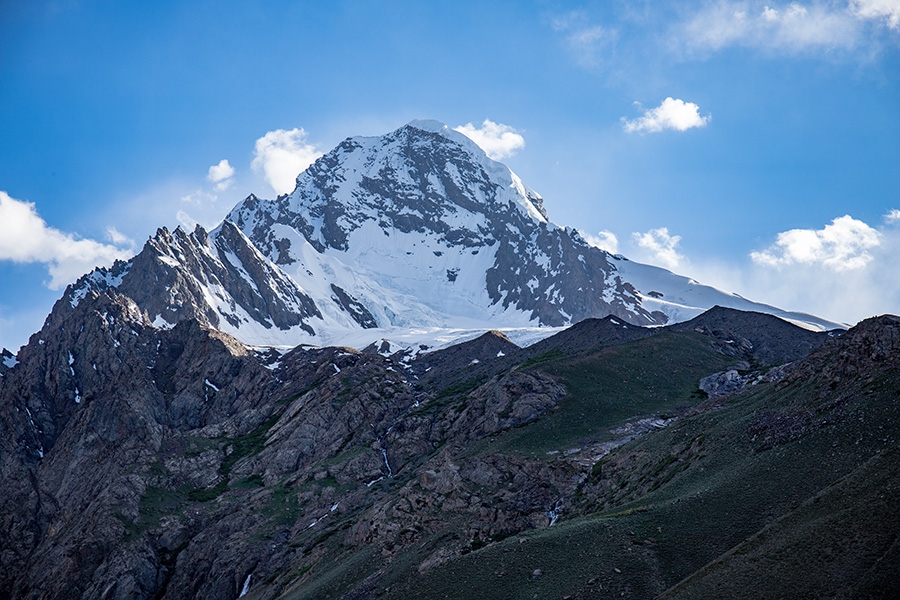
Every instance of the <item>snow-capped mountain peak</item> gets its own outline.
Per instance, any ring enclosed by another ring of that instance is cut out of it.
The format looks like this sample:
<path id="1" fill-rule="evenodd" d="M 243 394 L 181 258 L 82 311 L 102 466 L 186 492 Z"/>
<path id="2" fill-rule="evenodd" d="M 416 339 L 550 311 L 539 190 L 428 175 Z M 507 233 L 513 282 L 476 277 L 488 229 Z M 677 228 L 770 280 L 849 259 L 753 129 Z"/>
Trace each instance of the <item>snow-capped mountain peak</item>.
<path id="1" fill-rule="evenodd" d="M 411 315 L 422 325 L 443 326 L 463 320 L 504 325 L 563 325 L 597 313 L 610 312 L 643 324 L 661 323 L 665 316 L 647 313 L 625 281 L 617 280 L 606 253 L 586 245 L 577 234 L 549 223 L 540 195 L 529 189 L 507 166 L 492 160 L 468 138 L 435 121 L 416 121 L 386 135 L 372 138 L 349 138 L 299 175 L 296 189 L 290 195 L 267 202 L 252 197 L 239 204 L 228 217 L 272 260 L 281 266 L 306 290 L 316 286 L 316 279 L 336 276 L 347 293 L 367 307 L 380 327 L 397 326 Z"/>
<path id="2" fill-rule="evenodd" d="M 442 336 L 434 332 L 565 326 L 586 318 L 612 315 L 636 325 L 657 325 L 691 318 L 715 304 L 778 314 L 779 310 L 701 285 L 659 268 L 634 263 L 588 245 L 574 229 L 559 227 L 548 220 L 541 196 L 526 186 L 507 166 L 491 159 L 469 138 L 437 121 L 415 121 L 379 137 L 349 137 L 299 175 L 293 192 L 270 201 L 251 195 L 236 205 L 221 225 L 211 232 L 160 229 L 134 260 L 88 274 L 66 293 L 73 306 L 88 293 L 112 289 L 133 299 L 151 323 L 164 327 L 192 317 L 255 345 L 342 344 L 362 347 L 382 338 L 415 339 L 414 330 L 431 339 Z M 835 325 L 805 315 L 787 316 L 823 329 Z"/>

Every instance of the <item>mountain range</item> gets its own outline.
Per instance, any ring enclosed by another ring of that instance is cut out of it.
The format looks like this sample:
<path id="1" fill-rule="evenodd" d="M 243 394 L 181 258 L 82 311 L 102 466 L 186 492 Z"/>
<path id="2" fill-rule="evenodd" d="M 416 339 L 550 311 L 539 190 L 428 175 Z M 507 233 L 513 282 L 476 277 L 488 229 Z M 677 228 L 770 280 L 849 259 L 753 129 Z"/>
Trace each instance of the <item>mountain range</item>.
<path id="1" fill-rule="evenodd" d="M 94 270 L 66 289 L 41 328 L 15 355 L 4 349 L 0 361 L 0 599 L 32 599 L 579 598 L 893 598 L 899 593 L 900 502 L 900 316 L 877 316 L 848 329 L 810 315 L 780 311 L 590 246 L 575 230 L 550 223 L 541 197 L 462 135 L 434 121 L 415 121 L 382 137 L 348 139 L 300 174 L 295 191 L 270 201 L 248 196 L 212 231 L 159 230 L 133 259 Z"/>
<path id="2" fill-rule="evenodd" d="M 837 328 L 843 325 L 749 301 L 656 267 L 636 263 L 589 245 L 575 229 L 559 227 L 549 221 L 541 196 L 526 186 L 508 167 L 492 160 L 465 136 L 436 121 L 415 121 L 383 136 L 348 138 L 299 175 L 294 192 L 268 201 L 251 196 L 240 202 L 213 232 L 160 229 L 133 260 L 93 271 L 67 290 L 64 296 L 74 305 L 88 293 L 113 288 L 133 299 L 155 326 L 166 327 L 191 317 L 255 346 L 294 346 L 299 344 L 364 346 L 385 338 L 410 347 L 465 338 L 490 329 L 504 330 L 521 341 L 591 317 L 616 316 L 634 325 L 657 325 L 686 320 L 716 305 L 774 314 L 819 331 Z"/>

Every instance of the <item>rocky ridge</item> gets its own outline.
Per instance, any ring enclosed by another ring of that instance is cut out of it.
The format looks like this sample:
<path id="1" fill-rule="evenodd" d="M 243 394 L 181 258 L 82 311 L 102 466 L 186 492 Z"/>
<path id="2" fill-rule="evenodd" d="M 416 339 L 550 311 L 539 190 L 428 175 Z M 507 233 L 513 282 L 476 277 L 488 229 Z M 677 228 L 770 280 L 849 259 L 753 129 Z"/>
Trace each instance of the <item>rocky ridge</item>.
<path id="1" fill-rule="evenodd" d="M 422 405 L 434 395 L 419 390 L 392 359 L 342 348 L 296 349 L 285 354 L 255 351 L 192 318 L 169 329 L 154 327 L 149 315 L 128 298 L 109 289 L 85 294 L 74 307 L 65 298 L 0 381 L 0 422 L 5 433 L 0 446 L 0 472 L 6 490 L 0 509 L 3 520 L 2 596 L 51 598 L 236 597 L 246 575 L 275 578 L 295 561 L 316 552 L 317 532 L 330 523 L 351 524 L 347 540 L 351 547 L 405 545 L 412 526 L 419 537 L 444 528 L 443 510 L 457 511 L 478 540 L 540 524 L 549 498 L 531 491 L 527 481 L 553 480 L 564 475 L 525 461 L 459 467 L 454 456 L 470 441 L 532 419 L 558 402 L 564 390 L 544 376 L 512 373 L 479 390 L 470 406 L 431 410 Z M 517 479 L 524 490 L 508 493 L 514 508 L 488 512 L 465 491 L 469 481 L 501 476 Z M 407 501 L 432 506 L 430 517 L 417 510 L 400 520 L 393 499 L 394 481 L 404 481 L 421 492 L 402 492 Z"/>
<path id="2" fill-rule="evenodd" d="M 65 297 L 0 380 L 0 474 L 6 490 L 0 509 L 3 520 L 2 586 L 9 598 L 236 598 L 246 584 L 254 597 L 280 597 L 308 580 L 308 565 L 377 554 L 374 582 L 386 577 L 391 561 L 423 547 L 414 571 L 424 574 L 507 537 L 548 527 L 566 513 L 591 476 L 591 466 L 617 444 L 539 458 L 509 452 L 471 452 L 506 432 L 519 431 L 560 409 L 571 391 L 541 370 L 519 368 L 528 355 L 497 333 L 448 350 L 444 361 L 425 354 L 409 361 L 343 348 L 298 347 L 288 352 L 253 349 L 197 320 L 187 319 L 170 328 L 154 327 L 152 316 L 112 288 L 87 293 L 74 305 Z M 580 328 L 598 344 L 627 344 L 662 330 L 617 334 L 622 325 L 613 318 Z M 669 423 L 654 416 L 645 423 L 624 423 L 620 434 L 633 440 Z M 591 351 L 587 337 L 573 347 L 573 332 L 560 333 L 557 355 Z M 475 381 L 458 376 L 468 368 L 496 362 Z M 700 333 L 721 356 L 722 344 L 711 330 Z M 737 329 L 742 313 L 733 312 L 731 326 Z M 357 582 L 363 598 L 367 582 Z M 748 353 L 728 360 L 750 360 Z"/>

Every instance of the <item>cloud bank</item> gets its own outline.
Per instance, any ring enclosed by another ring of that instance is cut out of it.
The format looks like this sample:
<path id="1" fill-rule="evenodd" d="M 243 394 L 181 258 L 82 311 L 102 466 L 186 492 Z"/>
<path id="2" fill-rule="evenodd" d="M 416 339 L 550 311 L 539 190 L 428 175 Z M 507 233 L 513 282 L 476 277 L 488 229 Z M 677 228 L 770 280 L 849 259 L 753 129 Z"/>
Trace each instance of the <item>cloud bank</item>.
<path id="1" fill-rule="evenodd" d="M 790 310 L 804 312 L 851 325 L 865 318 L 886 313 L 900 314 L 900 279 L 896 275 L 900 270 L 900 209 L 891 209 L 884 217 L 885 225 L 876 228 L 845 214 L 819 229 L 794 229 L 777 234 L 775 243 L 764 250 L 748 253 L 744 261 L 725 261 L 709 256 L 685 256 L 679 251 L 681 237 L 670 233 L 666 227 L 633 233 L 623 253 L 633 260 L 666 268 L 720 289 L 738 293 L 751 300 Z M 599 246 L 597 237 L 581 234 L 590 244 Z"/>
<path id="2" fill-rule="evenodd" d="M 883 26 L 894 32 L 900 31 L 900 3 L 896 0 L 853 0 L 844 3 L 816 1 L 808 2 L 793 2 L 785 4 L 726 0 L 706 5 L 695 12 L 677 29 L 676 37 L 687 49 L 716 51 L 735 46 L 787 54 L 808 53 L 833 50 L 849 50 L 873 43 L 870 25 Z"/>
<path id="3" fill-rule="evenodd" d="M 132 241 L 112 228 L 107 233 L 115 245 L 104 244 L 90 239 L 79 239 L 74 235 L 48 226 L 38 214 L 33 203 L 18 200 L 11 197 L 5 192 L 0 191 L 0 260 L 9 260 L 19 263 L 45 263 L 52 279 L 46 284 L 52 289 L 60 289 L 96 267 L 110 265 L 117 259 L 127 259 L 132 253 L 132 248 L 116 247 Z"/>
<path id="4" fill-rule="evenodd" d="M 525 138 L 512 127 L 485 119 L 480 128 L 476 128 L 471 122 L 453 129 L 468 137 L 484 150 L 488 157 L 494 160 L 500 160 L 512 156 L 525 146 Z"/>
<path id="5" fill-rule="evenodd" d="M 711 115 L 703 116 L 699 115 L 699 108 L 697 104 L 667 97 L 658 107 L 646 110 L 643 116 L 633 120 L 622 118 L 623 127 L 626 133 L 654 133 L 668 130 L 685 131 L 692 128 L 703 127 L 707 125 L 711 119 Z"/>
<path id="6" fill-rule="evenodd" d="M 324 154 L 313 145 L 306 142 L 307 133 L 303 128 L 288 130 L 280 129 L 268 132 L 262 137 L 256 140 L 254 153 L 255 157 L 251 164 L 252 168 L 261 174 L 278 195 L 292 192 L 296 185 L 296 177 L 317 159 Z"/>
<path id="7" fill-rule="evenodd" d="M 632 81 L 635 71 L 650 63 L 702 59 L 711 54 L 733 48 L 746 48 L 775 57 L 798 55 L 817 58 L 854 55 L 865 62 L 888 45 L 893 46 L 900 31 L 900 2 L 896 0 L 810 0 L 789 2 L 765 0 L 703 0 L 695 3 L 631 3 L 630 9 L 613 11 L 599 8 L 560 13 L 547 22 L 578 65 L 589 70 L 615 76 L 622 81 Z"/>
<path id="8" fill-rule="evenodd" d="M 846 215 L 835 219 L 821 230 L 795 229 L 779 233 L 774 244 L 765 250 L 751 253 L 751 257 L 754 262 L 765 266 L 778 267 L 793 265 L 818 265 L 840 272 L 864 268 L 874 259 L 871 250 L 880 246 L 882 242 L 882 234 L 865 223 Z"/>
<path id="9" fill-rule="evenodd" d="M 712 50 L 720 50 L 730 46 L 742 46 L 760 49 L 798 51 L 826 48 L 851 48 L 858 42 L 860 22 L 848 10 L 837 10 L 834 6 L 816 3 L 805 5 L 796 2 L 783 6 L 754 3 L 725 1 L 708 6 L 697 12 L 683 27 L 682 37 L 690 47 Z"/>
<path id="10" fill-rule="evenodd" d="M 794 229 L 777 234 L 775 243 L 763 250 L 750 253 L 748 265 L 719 265 L 717 269 L 703 271 L 705 265 L 692 263 L 696 276 L 706 283 L 739 292 L 749 298 L 787 309 L 803 311 L 852 325 L 861 319 L 888 312 L 900 315 L 900 279 L 896 275 L 900 270 L 900 227 L 889 219 L 892 211 L 885 215 L 886 225 L 876 228 L 848 215 L 836 218 L 819 229 Z"/>

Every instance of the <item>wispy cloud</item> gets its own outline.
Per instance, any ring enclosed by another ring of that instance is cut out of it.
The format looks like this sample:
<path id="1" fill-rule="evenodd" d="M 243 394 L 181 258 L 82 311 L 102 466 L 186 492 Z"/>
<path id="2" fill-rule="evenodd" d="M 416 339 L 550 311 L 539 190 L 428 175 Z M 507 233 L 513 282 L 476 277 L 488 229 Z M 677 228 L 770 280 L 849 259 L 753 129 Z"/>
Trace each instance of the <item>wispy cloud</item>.
<path id="1" fill-rule="evenodd" d="M 491 159 L 498 160 L 512 156 L 525 146 L 524 137 L 512 127 L 485 119 L 480 128 L 476 127 L 471 123 L 455 127 L 454 130 L 464 134 L 482 148 Z"/>
<path id="2" fill-rule="evenodd" d="M 851 0 L 850 5 L 851 9 L 857 17 L 864 19 L 870 19 L 878 21 L 883 21 L 891 30 L 900 30 L 900 3 L 896 0 Z"/>
<path id="3" fill-rule="evenodd" d="M 184 203 L 199 206 L 206 204 L 215 202 L 219 197 L 215 194 L 207 191 L 201 188 L 197 188 L 192 191 L 182 196 L 181 197 L 181 202 Z"/>
<path id="4" fill-rule="evenodd" d="M 214 226 L 214 222 L 204 217 L 216 206 L 218 198 L 217 194 L 208 191 L 201 188 L 196 188 L 190 192 L 181 196 L 181 206 L 176 209 L 175 217 L 184 230 L 191 231 L 199 224 L 208 229 Z M 195 214 L 202 215 L 202 222 L 193 216 L 188 210 Z"/>
<path id="5" fill-rule="evenodd" d="M 885 221 L 891 223 L 900 222 L 900 209 L 894 209 L 890 210 L 885 216 Z"/>
<path id="6" fill-rule="evenodd" d="M 185 210 L 181 209 L 176 212 L 176 218 L 179 223 L 184 230 L 189 232 L 194 230 L 199 223 L 192 215 Z"/>
<path id="7" fill-rule="evenodd" d="M 134 248 L 135 244 L 134 240 L 118 231 L 114 226 L 110 226 L 106 228 L 107 238 L 113 244 L 118 247 Z"/>
<path id="8" fill-rule="evenodd" d="M 773 267 L 796 265 L 820 265 L 839 272 L 865 268 L 873 259 L 872 250 L 882 244 L 882 236 L 880 232 L 861 221 L 846 215 L 835 219 L 821 230 L 803 229 L 795 229 L 779 233 L 774 244 L 765 250 L 751 253 L 752 260 L 761 265 Z"/>
<path id="9" fill-rule="evenodd" d="M 649 253 L 646 258 L 649 262 L 663 266 L 669 269 L 675 269 L 684 261 L 685 257 L 679 253 L 676 249 L 681 240 L 679 235 L 670 235 L 667 227 L 662 227 L 643 233 L 636 232 L 632 234 L 634 242 L 641 248 Z"/>
<path id="10" fill-rule="evenodd" d="M 229 163 L 228 159 L 222 159 L 218 164 L 210 166 L 207 175 L 207 180 L 215 184 L 215 188 L 219 191 L 223 191 L 231 185 L 235 170 Z"/>
<path id="11" fill-rule="evenodd" d="M 722 0 L 702 6 L 676 28 L 675 39 L 687 50 L 716 51 L 735 46 L 746 47 L 776 53 L 808 53 L 832 50 L 849 50 L 872 43 L 868 25 L 885 26 L 891 30 L 900 31 L 900 3 L 895 0 L 853 0 L 844 3 L 817 1 L 781 4 L 755 1 Z"/>
<path id="12" fill-rule="evenodd" d="M 37 212 L 34 204 L 12 198 L 5 192 L 0 191 L 0 260 L 8 260 L 19 263 L 45 263 L 52 279 L 46 284 L 52 289 L 60 289 L 97 266 L 108 266 L 117 259 L 128 258 L 132 253 L 132 247 L 119 247 L 131 241 L 111 227 L 107 232 L 115 246 L 88 239 L 79 239 L 75 234 L 67 233 L 48 226 Z"/>
<path id="13" fill-rule="evenodd" d="M 559 14 L 548 23 L 578 65 L 589 70 L 633 78 L 633 71 L 648 64 L 703 58 L 711 54 L 731 48 L 747 48 L 773 56 L 801 55 L 815 58 L 860 55 L 867 59 L 878 53 L 885 42 L 884 33 L 896 38 L 900 31 L 900 2 L 896 0 L 800 0 L 792 2 L 761 0 L 702 0 L 675 7 L 674 3 L 633 3 L 613 9 L 582 10 Z"/>
<path id="14" fill-rule="evenodd" d="M 667 97 L 658 107 L 644 110 L 643 116 L 632 120 L 622 117 L 623 128 L 628 133 L 654 133 L 668 130 L 685 131 L 689 129 L 706 126 L 711 121 L 711 115 L 701 116 L 697 104 Z M 640 103 L 634 103 L 640 107 Z"/>
<path id="15" fill-rule="evenodd" d="M 255 142 L 255 157 L 251 164 L 252 168 L 261 174 L 277 194 L 289 193 L 295 189 L 297 176 L 316 160 L 323 155 L 315 146 L 307 142 L 307 132 L 301 128 L 295 128 L 291 130 L 280 129 L 273 131 L 269 131 Z"/>
<path id="16" fill-rule="evenodd" d="M 612 254 L 618 254 L 619 242 L 617 236 L 612 232 L 607 230 L 603 230 L 594 235 L 580 232 L 585 241 L 592 246 L 606 251 Z"/>
<path id="17" fill-rule="evenodd" d="M 589 69 L 603 68 L 613 62 L 615 57 L 620 35 L 617 27 L 606 24 L 602 25 L 593 22 L 583 11 L 574 11 L 565 15 L 559 16 L 551 21 L 551 27 L 558 33 L 562 35 L 566 45 L 578 64 Z"/>

